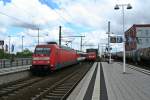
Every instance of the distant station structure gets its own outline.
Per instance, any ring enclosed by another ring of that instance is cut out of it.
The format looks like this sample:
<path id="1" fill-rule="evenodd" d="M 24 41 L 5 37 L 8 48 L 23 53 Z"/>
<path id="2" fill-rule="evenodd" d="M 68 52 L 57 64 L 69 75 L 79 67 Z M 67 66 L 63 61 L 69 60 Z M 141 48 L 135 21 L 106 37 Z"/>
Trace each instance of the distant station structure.
<path id="1" fill-rule="evenodd" d="M 88 49 L 86 49 L 87 54 L 88 53 L 91 52 L 95 52 L 97 57 L 98 55 L 98 49 L 90 48 Z"/>
<path id="2" fill-rule="evenodd" d="M 4 50 L 4 46 L 3 48 L 4 44 L 4 40 L 0 40 L 0 50 Z"/>
<path id="3" fill-rule="evenodd" d="M 150 47 L 150 24 L 135 24 L 131 27 L 125 32 L 126 44 L 125 43 L 126 51 L 138 50 L 137 49 Z"/>

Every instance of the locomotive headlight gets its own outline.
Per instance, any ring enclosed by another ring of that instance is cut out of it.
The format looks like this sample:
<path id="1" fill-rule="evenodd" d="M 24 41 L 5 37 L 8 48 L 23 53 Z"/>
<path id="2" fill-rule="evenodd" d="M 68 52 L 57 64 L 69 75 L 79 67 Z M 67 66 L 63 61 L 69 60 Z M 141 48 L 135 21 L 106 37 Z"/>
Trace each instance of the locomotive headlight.
<path id="1" fill-rule="evenodd" d="M 50 61 L 47 61 L 47 63 L 50 63 Z"/>
<path id="2" fill-rule="evenodd" d="M 37 61 L 33 61 L 33 64 L 37 63 L 35 62 Z"/>

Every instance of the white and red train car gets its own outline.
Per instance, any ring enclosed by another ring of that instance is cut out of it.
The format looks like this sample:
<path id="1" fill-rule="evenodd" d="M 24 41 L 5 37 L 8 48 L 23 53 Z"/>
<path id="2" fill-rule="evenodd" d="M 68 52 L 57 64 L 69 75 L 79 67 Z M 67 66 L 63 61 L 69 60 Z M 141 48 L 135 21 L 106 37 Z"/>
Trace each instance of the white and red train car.
<path id="1" fill-rule="evenodd" d="M 77 63 L 77 59 L 78 57 L 76 51 L 70 48 L 66 47 L 58 47 L 60 46 L 56 44 L 58 43 L 51 43 L 53 44 L 37 45 L 34 52 L 34 53 L 32 57 L 32 67 L 31 65 L 30 69 L 32 72 L 43 71 L 47 71 L 49 72 L 54 71 L 58 69 L 60 69 L 67 66 L 72 65 Z"/>
<path id="2" fill-rule="evenodd" d="M 87 53 L 79 51 L 77 51 L 77 61 L 80 62 L 84 61 L 86 59 L 87 55 Z"/>

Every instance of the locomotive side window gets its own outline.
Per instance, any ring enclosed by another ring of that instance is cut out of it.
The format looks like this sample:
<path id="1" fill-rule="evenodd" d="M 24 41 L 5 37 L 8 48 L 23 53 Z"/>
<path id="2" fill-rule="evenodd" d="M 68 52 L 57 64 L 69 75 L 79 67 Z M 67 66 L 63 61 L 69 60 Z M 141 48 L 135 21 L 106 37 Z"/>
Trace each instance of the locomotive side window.
<path id="1" fill-rule="evenodd" d="M 37 54 L 41 54 L 50 55 L 50 48 L 36 48 L 34 53 Z"/>

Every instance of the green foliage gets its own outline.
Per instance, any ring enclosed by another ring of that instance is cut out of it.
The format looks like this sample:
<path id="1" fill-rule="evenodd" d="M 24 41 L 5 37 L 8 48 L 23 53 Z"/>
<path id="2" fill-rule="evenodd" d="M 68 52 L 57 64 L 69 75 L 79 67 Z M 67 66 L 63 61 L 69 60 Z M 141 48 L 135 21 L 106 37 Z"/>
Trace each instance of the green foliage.
<path id="1" fill-rule="evenodd" d="M 18 52 L 15 54 L 11 54 L 7 53 L 0 49 L 0 59 L 8 59 L 21 58 L 28 58 L 32 57 L 32 52 L 30 50 L 26 49 L 22 52 Z"/>
<path id="2" fill-rule="evenodd" d="M 10 58 L 10 54 L 4 52 L 4 50 L 0 49 L 0 59 L 9 59 Z"/>
<path id="3" fill-rule="evenodd" d="M 22 52 L 18 52 L 16 53 L 16 57 L 23 58 L 27 58 L 32 57 L 32 52 L 30 50 L 26 49 Z"/>

